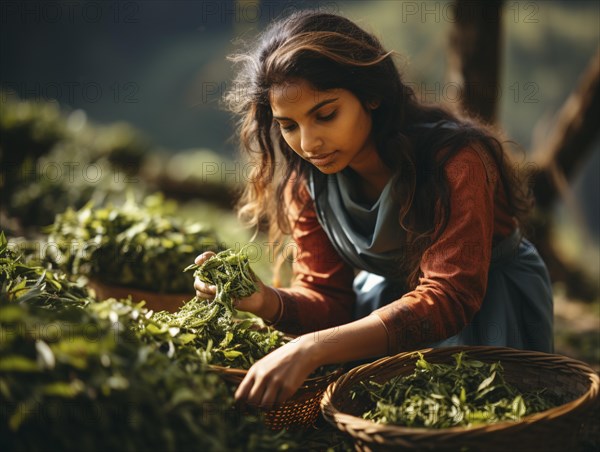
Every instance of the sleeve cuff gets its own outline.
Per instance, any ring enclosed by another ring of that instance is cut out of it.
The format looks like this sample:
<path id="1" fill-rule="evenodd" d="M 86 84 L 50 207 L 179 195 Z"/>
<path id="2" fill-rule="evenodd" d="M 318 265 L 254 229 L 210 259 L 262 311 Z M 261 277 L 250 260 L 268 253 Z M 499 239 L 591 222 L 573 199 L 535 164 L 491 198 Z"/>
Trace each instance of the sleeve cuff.
<path id="1" fill-rule="evenodd" d="M 378 312 L 375 311 L 370 314 L 378 318 L 385 329 L 387 336 L 387 356 L 392 355 L 398 353 L 397 341 L 395 341 L 393 336 L 390 331 L 386 323 L 382 317 Z"/>

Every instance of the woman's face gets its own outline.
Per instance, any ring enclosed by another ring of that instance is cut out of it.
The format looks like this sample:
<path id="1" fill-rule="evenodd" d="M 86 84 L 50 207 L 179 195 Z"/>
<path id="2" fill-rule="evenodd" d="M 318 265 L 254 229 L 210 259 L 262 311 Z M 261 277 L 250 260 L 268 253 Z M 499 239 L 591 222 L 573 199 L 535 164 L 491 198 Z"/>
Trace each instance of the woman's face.
<path id="1" fill-rule="evenodd" d="M 354 94 L 344 89 L 335 89 L 324 91 L 315 90 L 304 80 L 273 87 L 270 92 L 270 103 L 274 119 L 287 143 L 298 155 L 307 160 L 324 173 L 329 174 L 338 172 L 349 166 L 361 174 L 361 169 L 371 167 L 373 158 L 379 159 L 371 134 L 372 127 L 371 110 L 366 110 Z"/>

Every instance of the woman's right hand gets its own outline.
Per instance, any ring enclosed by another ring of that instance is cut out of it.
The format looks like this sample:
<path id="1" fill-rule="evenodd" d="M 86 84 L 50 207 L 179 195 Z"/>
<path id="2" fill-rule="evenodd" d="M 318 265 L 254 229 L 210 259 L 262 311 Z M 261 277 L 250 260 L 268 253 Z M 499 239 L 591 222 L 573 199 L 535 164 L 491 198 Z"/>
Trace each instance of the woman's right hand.
<path id="1" fill-rule="evenodd" d="M 278 317 L 282 308 L 282 302 L 280 296 L 276 294 L 275 290 L 263 284 L 261 280 L 257 278 L 258 291 L 247 297 L 234 300 L 233 305 L 238 310 L 250 312 L 268 321 L 272 321 Z M 216 294 L 216 286 L 205 283 L 196 277 L 194 283 L 194 287 L 196 291 L 196 297 L 203 300 L 212 300 Z M 196 265 L 200 265 L 215 255 L 215 252 L 207 251 L 196 257 L 195 261 Z"/>
<path id="2" fill-rule="evenodd" d="M 194 287 L 196 291 L 196 297 L 200 299 L 209 300 L 213 299 L 216 294 L 216 286 L 208 284 L 202 281 L 201 281 L 197 276 L 194 281 Z M 215 252 L 207 251 L 197 256 L 195 260 L 195 264 L 199 266 L 209 259 L 215 256 Z"/>

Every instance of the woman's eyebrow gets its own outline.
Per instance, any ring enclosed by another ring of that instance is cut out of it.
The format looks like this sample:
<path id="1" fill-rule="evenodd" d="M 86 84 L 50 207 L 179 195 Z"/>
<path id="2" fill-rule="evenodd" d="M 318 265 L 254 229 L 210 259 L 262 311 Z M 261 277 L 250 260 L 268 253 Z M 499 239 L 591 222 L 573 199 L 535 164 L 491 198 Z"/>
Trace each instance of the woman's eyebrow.
<path id="1" fill-rule="evenodd" d="M 334 102 L 339 99 L 337 97 L 335 98 L 327 99 L 320 102 L 309 109 L 305 114 L 305 116 L 309 116 L 309 115 L 323 106 L 330 103 Z M 283 120 L 291 120 L 291 119 L 287 117 L 283 117 L 273 116 L 274 119 Z"/>

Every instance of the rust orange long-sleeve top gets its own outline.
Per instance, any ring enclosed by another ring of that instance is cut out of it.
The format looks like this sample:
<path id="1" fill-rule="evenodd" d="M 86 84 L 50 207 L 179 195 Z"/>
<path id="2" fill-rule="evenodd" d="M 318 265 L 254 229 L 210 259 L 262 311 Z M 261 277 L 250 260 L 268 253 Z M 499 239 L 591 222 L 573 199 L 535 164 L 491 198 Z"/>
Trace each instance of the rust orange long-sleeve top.
<path id="1" fill-rule="evenodd" d="M 494 162 L 484 153 L 471 148 L 464 148 L 449 160 L 444 169 L 450 189 L 450 218 L 442 234 L 424 253 L 420 261 L 422 274 L 416 287 L 398 299 L 372 313 L 380 318 L 388 334 L 388 354 L 411 349 L 452 336 L 465 327 L 479 309 L 486 291 L 488 271 L 494 244 L 511 233 L 517 224 L 510 214 L 504 189 Z M 308 206 L 301 213 L 301 206 L 290 201 L 289 218 L 294 227 L 292 237 L 297 247 L 293 265 L 293 279 L 290 287 L 278 289 L 283 304 L 279 319 L 274 323 L 275 327 L 287 333 L 302 334 L 351 322 L 356 297 L 352 287 L 356 271 L 339 256 L 319 223 L 307 189 L 302 194 L 303 202 L 308 201 Z"/>

